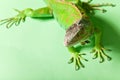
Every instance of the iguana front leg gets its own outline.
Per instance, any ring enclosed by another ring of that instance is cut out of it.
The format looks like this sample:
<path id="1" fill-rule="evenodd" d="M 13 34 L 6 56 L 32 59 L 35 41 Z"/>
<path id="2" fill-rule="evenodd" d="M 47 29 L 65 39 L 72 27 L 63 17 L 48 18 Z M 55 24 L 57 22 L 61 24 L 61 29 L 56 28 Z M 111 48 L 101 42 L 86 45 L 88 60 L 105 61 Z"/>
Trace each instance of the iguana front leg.
<path id="1" fill-rule="evenodd" d="M 89 61 L 81 56 L 83 55 L 87 55 L 85 54 L 80 54 L 80 52 L 78 52 L 76 48 L 72 46 L 73 47 L 67 47 L 69 52 L 71 53 L 71 57 L 68 63 L 71 64 L 69 63 L 74 63 L 75 65 L 75 70 L 79 70 L 82 66 L 83 69 L 85 67 L 83 63 L 82 64 L 81 60 Z"/>
<path id="2" fill-rule="evenodd" d="M 34 10 L 30 8 L 25 9 L 21 11 L 20 11 L 16 9 L 14 10 L 18 12 L 18 15 L 14 16 L 16 17 L 12 17 L 7 19 L 0 20 L 0 25 L 6 24 L 6 27 L 9 28 L 13 25 L 14 25 L 18 26 L 22 20 L 22 22 L 25 22 L 26 17 L 30 17 L 39 18 L 48 18 L 53 17 L 52 10 L 48 7 L 43 7 L 45 8 L 41 8 Z"/>
<path id="3" fill-rule="evenodd" d="M 99 57 L 100 59 L 99 63 L 100 62 L 101 63 L 105 60 L 104 57 L 108 58 L 107 59 L 107 60 L 111 60 L 111 56 L 110 58 L 106 53 L 105 55 L 105 50 L 110 51 L 109 49 L 105 49 L 102 45 L 101 43 L 101 39 L 102 31 L 101 33 L 100 29 L 96 28 L 95 31 L 95 46 L 91 52 L 92 53 L 94 53 L 94 55 L 93 59 L 95 59 Z"/>

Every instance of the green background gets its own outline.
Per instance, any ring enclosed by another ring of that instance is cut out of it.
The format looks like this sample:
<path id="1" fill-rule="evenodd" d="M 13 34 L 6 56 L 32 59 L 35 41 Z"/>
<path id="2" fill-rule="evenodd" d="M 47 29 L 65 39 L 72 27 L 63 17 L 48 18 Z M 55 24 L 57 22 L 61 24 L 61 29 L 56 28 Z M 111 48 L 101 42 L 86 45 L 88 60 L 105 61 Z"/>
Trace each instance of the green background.
<path id="1" fill-rule="evenodd" d="M 84 62 L 84 63 L 86 67 L 85 68 L 78 71 L 74 71 L 74 66 L 72 63 L 71 65 L 67 64 L 67 62 L 70 57 L 70 55 L 66 48 L 63 45 L 64 36 L 65 32 L 54 19 L 47 20 L 43 20 L 27 18 L 26 22 L 17 27 L 13 26 L 12 28 L 8 29 L 4 26 L 6 25 L 0 27 L 0 80 L 120 80 L 120 7 L 119 0 L 95 0 L 92 2 L 96 3 L 100 3 L 104 2 L 117 4 L 115 8 L 108 7 L 105 8 L 109 11 L 106 13 L 97 12 L 95 19 L 95 22 L 101 27 L 103 27 L 103 43 L 106 48 L 108 48 L 112 49 L 112 52 L 105 52 L 107 53 L 112 57 L 112 61 L 105 61 L 104 63 L 100 64 L 98 60 L 99 59 L 94 60 L 92 59 L 92 55 L 88 53 L 91 51 L 91 47 L 87 47 L 83 49 L 82 48 L 82 52 L 87 52 L 88 56 L 84 56 L 89 59 L 89 62 Z M 34 9 L 45 6 L 45 3 L 41 0 L 0 0 L 0 19 L 2 19 L 14 16 L 17 13 L 12 9 L 15 8 L 21 10 L 29 7 Z"/>

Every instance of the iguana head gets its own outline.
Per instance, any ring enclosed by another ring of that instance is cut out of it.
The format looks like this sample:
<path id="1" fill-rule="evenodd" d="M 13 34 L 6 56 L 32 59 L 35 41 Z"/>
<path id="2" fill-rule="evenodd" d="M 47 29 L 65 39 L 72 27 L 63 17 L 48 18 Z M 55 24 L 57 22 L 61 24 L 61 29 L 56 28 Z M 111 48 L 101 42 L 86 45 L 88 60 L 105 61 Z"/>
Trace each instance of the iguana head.
<path id="1" fill-rule="evenodd" d="M 77 43 L 85 40 L 90 36 L 92 29 L 90 23 L 90 22 L 91 21 L 82 19 L 72 25 L 71 27 L 66 30 L 66 33 L 64 41 L 64 45 L 67 46 L 71 46 Z"/>

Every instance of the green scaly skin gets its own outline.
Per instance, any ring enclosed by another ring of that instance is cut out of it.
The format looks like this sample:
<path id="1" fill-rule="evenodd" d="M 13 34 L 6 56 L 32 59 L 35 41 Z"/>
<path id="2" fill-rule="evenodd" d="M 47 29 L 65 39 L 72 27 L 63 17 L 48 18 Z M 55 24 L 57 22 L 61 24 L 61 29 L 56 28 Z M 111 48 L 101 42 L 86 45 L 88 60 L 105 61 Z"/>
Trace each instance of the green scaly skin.
<path id="1" fill-rule="evenodd" d="M 103 9 L 99 9 L 99 7 L 106 6 L 115 6 L 112 4 L 91 4 L 89 3 L 93 0 L 88 0 L 88 2 L 83 2 L 80 0 L 44 0 L 48 6 L 46 7 L 41 8 L 34 10 L 30 8 L 25 9 L 21 11 L 20 11 L 16 9 L 15 9 L 19 14 L 14 17 L 2 20 L 0 20 L 0 23 L 1 25 L 6 24 L 6 27 L 9 28 L 14 25 L 18 26 L 22 20 L 24 22 L 26 18 L 26 17 L 37 18 L 53 18 L 55 17 L 62 26 L 60 26 L 66 30 L 71 27 L 71 25 L 75 23 L 75 22 L 80 20 L 83 19 L 88 19 L 90 20 L 89 16 L 93 16 L 95 12 L 93 11 L 98 10 L 100 10 L 104 12 L 107 11 Z M 94 30 L 93 29 L 93 34 L 91 35 L 95 35 L 95 46 L 92 51 L 93 54 L 94 52 L 94 57 L 93 57 L 94 59 L 98 57 L 100 58 L 100 62 L 102 62 L 104 61 L 104 57 L 107 57 L 108 60 L 112 60 L 111 59 L 108 55 L 106 55 L 104 51 L 110 49 L 107 49 L 103 48 L 101 41 L 101 37 L 102 33 L 99 28 L 94 25 L 94 27 L 91 20 L 90 22 L 92 24 L 87 26 L 92 27 L 93 27 Z M 84 67 L 83 62 L 82 64 L 81 60 L 89 61 L 81 56 L 86 54 L 80 54 L 74 46 L 75 45 L 70 46 L 67 46 L 68 50 L 71 54 L 72 56 L 69 62 L 69 63 L 73 63 L 74 61 L 75 65 L 75 69 L 78 70 L 81 68 L 79 67 Z M 79 40 L 80 42 L 85 40 L 83 39 Z M 83 35 L 85 34 L 81 34 L 81 36 Z M 87 31 L 92 31 L 90 30 L 89 30 Z M 67 10 L 62 10 L 65 9 Z M 63 11 L 62 13 L 60 12 Z M 86 37 L 85 35 L 84 37 Z M 74 14 L 76 15 L 73 15 Z"/>

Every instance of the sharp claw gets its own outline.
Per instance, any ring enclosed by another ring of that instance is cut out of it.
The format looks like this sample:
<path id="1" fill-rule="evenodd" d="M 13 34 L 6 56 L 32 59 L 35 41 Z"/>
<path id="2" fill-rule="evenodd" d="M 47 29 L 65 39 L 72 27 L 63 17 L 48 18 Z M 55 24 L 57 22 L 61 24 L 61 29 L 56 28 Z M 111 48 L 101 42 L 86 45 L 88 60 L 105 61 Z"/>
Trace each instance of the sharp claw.
<path id="1" fill-rule="evenodd" d="M 19 25 L 21 21 L 21 17 L 18 21 L 18 25 Z"/>
<path id="2" fill-rule="evenodd" d="M 77 72 L 80 68 L 80 66 L 76 65 L 75 64 L 75 69 Z"/>
<path id="3" fill-rule="evenodd" d="M 103 13 L 107 12 L 107 10 L 103 9 L 102 10 Z"/>
<path id="4" fill-rule="evenodd" d="M 79 70 L 80 68 L 80 66 L 78 60 L 76 58 L 75 63 L 75 70 Z"/>
<path id="5" fill-rule="evenodd" d="M 109 49 L 102 48 L 102 50 L 111 51 L 113 50 Z"/>
<path id="6" fill-rule="evenodd" d="M 85 59 L 83 60 L 87 61 L 89 60 Z"/>
<path id="7" fill-rule="evenodd" d="M 104 56 L 106 56 L 108 61 L 109 61 L 113 58 L 110 57 L 106 54 L 105 53 L 103 50 L 102 48 L 102 50 L 101 50 Z M 105 50 L 111 50 L 109 49 L 104 49 Z"/>
<path id="8" fill-rule="evenodd" d="M 82 68 L 86 68 L 85 67 L 80 60 L 80 64 Z"/>
<path id="9" fill-rule="evenodd" d="M 86 55 L 84 52 L 83 54 L 79 54 L 80 58 L 86 61 L 89 61 L 81 56 L 82 55 Z"/>
<path id="10" fill-rule="evenodd" d="M 80 58 L 84 60 L 86 60 L 82 57 L 78 57 L 77 60 L 78 65 L 82 67 L 83 69 L 85 67 L 82 63 L 80 59 Z"/>
<path id="11" fill-rule="evenodd" d="M 73 63 L 74 59 L 73 57 L 68 61 L 68 65 L 69 64 Z"/>
<path id="12" fill-rule="evenodd" d="M 2 25 L 11 21 L 11 19 L 5 19 L 0 21 L 2 23 L 0 25 Z"/>
<path id="13" fill-rule="evenodd" d="M 100 63 L 104 62 L 104 59 L 101 53 L 100 54 L 100 62 L 99 60 Z"/>
<path id="14" fill-rule="evenodd" d="M 18 26 L 19 25 L 21 20 L 19 19 L 18 18 L 15 22 L 15 26 Z"/>
<path id="15" fill-rule="evenodd" d="M 12 21 L 9 21 L 6 25 L 7 28 L 10 28 L 11 26 Z"/>
<path id="16" fill-rule="evenodd" d="M 2 19 L 4 20 L 0 20 L 0 22 L 6 21 L 10 19 Z"/>
<path id="17" fill-rule="evenodd" d="M 20 13 L 21 11 L 17 9 L 13 9 L 17 12 Z"/>
<path id="18" fill-rule="evenodd" d="M 16 22 L 11 22 L 8 26 L 6 25 L 7 28 L 9 28 Z"/>
<path id="19" fill-rule="evenodd" d="M 102 54 L 105 52 L 101 50 L 99 53 L 100 59 L 100 63 L 104 62 L 104 58 Z"/>
<path id="20" fill-rule="evenodd" d="M 79 56 L 83 55 L 87 55 L 84 53 L 80 54 L 79 55 Z"/>
<path id="21" fill-rule="evenodd" d="M 108 61 L 112 60 L 112 58 L 108 56 L 107 59 Z"/>
<path id="22" fill-rule="evenodd" d="M 101 48 L 102 46 L 99 48 L 97 48 L 95 47 L 92 52 L 94 52 L 95 53 L 93 59 L 99 58 L 98 57 L 99 55 L 100 61 L 99 62 L 101 63 L 105 61 L 104 57 L 107 57 L 108 62 L 109 61 L 113 58 L 110 57 L 106 54 L 105 54 L 104 50 L 107 50 L 112 51 L 109 49 Z"/>
<path id="23" fill-rule="evenodd" d="M 117 6 L 115 4 L 111 4 L 112 8 L 113 7 Z"/>
<path id="24" fill-rule="evenodd" d="M 25 17 L 23 17 L 22 20 L 22 22 L 25 22 Z"/>
<path id="25" fill-rule="evenodd" d="M 101 58 L 99 62 L 102 63 L 104 62 L 104 59 Z"/>
<path id="26" fill-rule="evenodd" d="M 108 51 L 113 51 L 110 49 L 105 49 Z"/>
<path id="27" fill-rule="evenodd" d="M 97 51 L 94 55 L 93 59 L 96 59 L 98 57 L 98 53 Z"/>

